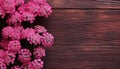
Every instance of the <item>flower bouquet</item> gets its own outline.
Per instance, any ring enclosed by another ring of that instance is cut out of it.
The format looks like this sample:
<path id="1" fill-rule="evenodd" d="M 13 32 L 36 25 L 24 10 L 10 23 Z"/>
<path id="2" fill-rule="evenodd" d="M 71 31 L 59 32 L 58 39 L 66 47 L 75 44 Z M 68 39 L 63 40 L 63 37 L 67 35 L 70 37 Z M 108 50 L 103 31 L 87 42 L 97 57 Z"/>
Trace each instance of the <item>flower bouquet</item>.
<path id="1" fill-rule="evenodd" d="M 47 2 L 46 0 L 31 0 L 27 1 L 21 0 L 0 0 L 0 13 L 1 19 L 3 23 L 0 24 L 2 28 L 1 27 L 1 32 L 0 49 L 0 69 L 42 69 L 44 63 L 41 58 L 45 56 L 46 56 L 45 49 L 45 47 L 49 47 L 53 45 L 54 41 L 54 36 L 47 31 L 44 26 L 38 25 L 37 25 L 30 27 L 22 25 L 25 23 L 28 23 L 24 25 L 31 24 L 33 24 L 36 17 L 39 16 L 44 17 L 48 17 L 52 12 L 51 7 Z"/>

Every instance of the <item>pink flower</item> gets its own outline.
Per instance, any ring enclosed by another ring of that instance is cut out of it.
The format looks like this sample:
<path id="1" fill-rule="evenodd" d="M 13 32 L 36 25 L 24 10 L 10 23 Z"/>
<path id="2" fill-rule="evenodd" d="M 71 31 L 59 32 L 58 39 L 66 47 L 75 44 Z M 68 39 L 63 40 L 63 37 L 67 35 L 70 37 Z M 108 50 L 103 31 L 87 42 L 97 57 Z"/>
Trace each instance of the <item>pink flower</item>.
<path id="1" fill-rule="evenodd" d="M 52 12 L 52 10 L 50 9 L 52 9 L 50 5 L 48 3 L 44 2 L 43 4 L 40 4 L 40 11 L 39 16 L 43 16 L 48 17 Z"/>
<path id="2" fill-rule="evenodd" d="M 18 58 L 22 63 L 27 64 L 29 61 L 30 63 L 31 57 L 31 52 L 27 49 L 21 49 L 18 54 L 19 54 L 19 57 Z"/>
<path id="3" fill-rule="evenodd" d="M 15 33 L 21 33 L 22 31 L 23 30 L 24 30 L 23 26 L 16 26 L 13 28 Z"/>
<path id="4" fill-rule="evenodd" d="M 0 15 L 3 19 L 4 17 L 7 19 L 5 19 L 7 23 L 9 26 L 3 28 L 1 34 L 3 38 L 0 42 L 0 69 L 7 69 L 11 64 L 15 66 L 10 67 L 10 69 L 42 69 L 44 64 L 42 60 L 40 59 L 46 55 L 45 50 L 44 48 L 39 46 L 36 48 L 30 48 L 30 50 L 25 48 L 23 50 L 21 45 L 25 45 L 23 44 L 21 44 L 22 41 L 24 43 L 24 40 L 21 39 L 25 39 L 31 44 L 38 45 L 42 45 L 46 47 L 48 46 L 48 47 L 53 45 L 54 39 L 53 35 L 47 32 L 47 30 L 42 26 L 38 25 L 33 28 L 28 28 L 24 29 L 22 25 L 22 22 L 27 21 L 31 23 L 33 23 L 37 15 L 38 16 L 43 16 L 47 17 L 52 13 L 52 9 L 50 5 L 45 1 L 47 0 L 29 0 L 26 2 L 23 0 L 0 0 Z M 17 61 L 18 60 L 23 63 L 22 64 L 22 66 L 20 62 L 20 66 L 18 63 L 18 66 L 16 65 L 17 63 L 13 63 Z M 33 61 L 31 60 L 34 59 Z M 31 50 L 32 49 L 34 50 Z"/>
<path id="5" fill-rule="evenodd" d="M 7 51 L 6 50 L 6 54 L 4 60 L 7 65 L 11 64 L 9 63 L 13 64 L 14 64 L 14 63 L 16 56 L 14 53 Z"/>
<path id="6" fill-rule="evenodd" d="M 26 11 L 24 7 L 24 5 L 27 5 L 25 4 L 23 5 L 21 5 L 20 8 L 19 6 L 17 10 L 21 15 L 23 12 L 27 12 Z"/>
<path id="7" fill-rule="evenodd" d="M 4 48 L 6 51 L 8 47 L 9 40 L 3 39 L 1 41 L 1 48 Z"/>
<path id="8" fill-rule="evenodd" d="M 0 0 L 0 14 L 2 17 L 3 19 L 5 15 L 8 14 L 9 14 L 9 17 L 7 17 L 7 21 L 6 22 L 10 25 L 14 24 L 15 25 L 19 25 L 22 23 L 20 22 L 26 21 L 30 21 L 30 23 L 34 23 L 32 22 L 36 19 L 34 18 L 39 15 L 40 16 L 44 16 L 48 17 L 52 12 L 51 7 L 46 1 L 47 0 L 31 0 L 28 2 L 24 4 L 24 0 Z"/>
<path id="9" fill-rule="evenodd" d="M 42 26 L 38 25 L 37 25 L 35 26 L 34 27 L 36 32 L 39 33 L 44 33 L 48 31 Z"/>
<path id="10" fill-rule="evenodd" d="M 42 37 L 43 36 L 41 36 L 37 33 L 35 34 L 34 34 L 28 37 L 27 39 L 30 43 L 31 44 L 39 45 L 41 43 Z"/>
<path id="11" fill-rule="evenodd" d="M 37 4 L 41 4 L 47 1 L 45 0 L 30 0 L 36 3 Z"/>
<path id="12" fill-rule="evenodd" d="M 3 38 L 8 38 L 12 37 L 13 33 L 14 35 L 14 29 L 10 26 L 6 26 L 8 27 L 4 27 L 2 30 L 2 34 Z"/>
<path id="13" fill-rule="evenodd" d="M 6 22 L 9 24 L 7 25 L 13 25 L 17 26 L 21 25 L 22 20 L 23 22 L 21 15 L 21 14 L 16 11 L 16 12 L 9 16 Z"/>
<path id="14" fill-rule="evenodd" d="M 0 49 L 0 58 L 3 59 L 4 59 L 6 53 L 5 52 L 3 49 Z"/>
<path id="15" fill-rule="evenodd" d="M 29 2 L 26 4 L 25 4 L 19 8 L 19 10 L 21 13 L 26 12 L 33 14 L 35 16 L 37 16 L 39 14 L 40 6 L 39 5 L 34 3 L 34 2 L 31 1 Z"/>
<path id="16" fill-rule="evenodd" d="M 18 66 L 14 66 L 14 67 L 11 68 L 13 69 L 20 69 L 22 68 Z"/>
<path id="17" fill-rule="evenodd" d="M 0 17 L 1 15 L 3 19 L 5 15 L 6 14 L 2 7 L 0 7 Z"/>
<path id="18" fill-rule="evenodd" d="M 11 26 L 6 26 L 8 27 L 3 28 L 2 33 L 3 38 L 7 38 L 6 39 L 10 38 L 10 40 L 19 40 L 21 37 L 21 33 L 23 29 L 24 28 L 20 26 L 12 28 Z"/>
<path id="19" fill-rule="evenodd" d="M 21 38 L 25 39 L 26 38 L 34 34 L 35 34 L 35 30 L 32 28 L 27 28 L 24 30 L 22 30 L 21 34 Z"/>
<path id="20" fill-rule="evenodd" d="M 28 67 L 29 62 L 28 64 L 23 64 L 21 67 L 21 69 L 32 69 Z"/>
<path id="21" fill-rule="evenodd" d="M 0 69 L 7 69 L 6 66 L 6 64 L 5 64 L 3 59 L 0 58 Z"/>
<path id="22" fill-rule="evenodd" d="M 3 4 L 4 0 L 0 0 L 0 6 Z"/>
<path id="23" fill-rule="evenodd" d="M 23 21 L 30 21 L 30 23 L 33 23 L 34 19 L 35 21 L 35 16 L 32 14 L 28 12 L 23 11 L 25 12 L 22 13 L 22 17 Z"/>
<path id="24" fill-rule="evenodd" d="M 15 52 L 15 53 L 19 51 L 20 51 L 21 47 L 20 41 L 14 40 L 16 41 L 10 41 L 8 45 L 8 51 Z"/>
<path id="25" fill-rule="evenodd" d="M 14 33 L 12 37 L 12 40 L 18 40 L 22 39 L 21 32 L 25 29 L 21 26 L 16 26 L 12 29 L 14 29 Z"/>
<path id="26" fill-rule="evenodd" d="M 45 49 L 41 47 L 36 48 L 34 50 L 34 54 L 35 58 L 40 59 L 40 58 L 45 56 L 46 54 L 45 53 Z"/>
<path id="27" fill-rule="evenodd" d="M 15 5 L 20 6 L 18 5 L 23 5 L 24 4 L 24 0 L 15 0 Z"/>
<path id="28" fill-rule="evenodd" d="M 33 69 L 42 69 L 43 68 L 43 64 L 44 64 L 42 60 L 40 59 L 35 59 L 35 60 L 30 63 L 29 62 L 28 68 Z"/>
<path id="29" fill-rule="evenodd" d="M 13 14 L 15 11 L 15 1 L 13 0 L 4 0 L 0 3 L 3 5 L 1 5 L 5 12 L 8 13 Z"/>
<path id="30" fill-rule="evenodd" d="M 20 40 L 20 33 L 16 33 L 14 32 L 11 37 L 10 39 L 13 40 Z"/>
<path id="31" fill-rule="evenodd" d="M 52 10 L 51 10 L 52 8 L 50 7 L 50 5 L 46 2 L 46 0 L 34 0 L 33 1 L 32 0 L 26 4 L 18 8 L 19 12 L 22 13 L 23 16 L 23 20 L 25 18 L 25 20 L 24 21 L 30 21 L 30 22 L 33 22 L 34 19 L 36 15 L 37 16 L 38 14 L 39 16 L 45 16 L 48 17 L 52 13 Z M 23 14 L 25 13 L 26 15 Z M 31 14 L 33 14 L 32 16 Z M 27 18 L 29 18 L 28 20 Z M 26 18 L 26 17 L 28 17 Z M 27 19 L 27 20 L 26 19 Z"/>
<path id="32" fill-rule="evenodd" d="M 43 38 L 42 42 L 43 46 L 48 47 L 53 45 L 54 41 L 54 36 L 52 34 L 48 33 L 43 33 Z"/>

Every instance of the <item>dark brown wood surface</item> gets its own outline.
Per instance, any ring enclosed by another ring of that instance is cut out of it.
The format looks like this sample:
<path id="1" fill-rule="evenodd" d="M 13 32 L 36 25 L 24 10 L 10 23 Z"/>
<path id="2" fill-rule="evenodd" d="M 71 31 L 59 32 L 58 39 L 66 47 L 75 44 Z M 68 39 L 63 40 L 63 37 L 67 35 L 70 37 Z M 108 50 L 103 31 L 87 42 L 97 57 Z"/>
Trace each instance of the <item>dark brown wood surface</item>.
<path id="1" fill-rule="evenodd" d="M 40 24 L 46 27 L 50 33 L 51 32 L 55 37 L 55 42 L 53 47 L 49 48 L 47 48 L 46 53 L 47 51 L 47 55 L 44 59 L 45 62 L 44 69 L 120 69 L 120 0 L 48 0 L 48 2 L 52 5 L 53 9 L 53 11 L 52 15 L 48 18 L 47 19 L 43 18 L 37 18 L 35 22 L 36 24 Z"/>
<path id="2" fill-rule="evenodd" d="M 120 0 L 48 0 L 48 1 L 52 6 L 54 8 L 78 8 L 78 9 L 80 8 L 84 9 L 89 8 L 95 8 L 93 9 L 97 8 L 106 9 L 104 8 L 108 9 L 106 8 L 113 9 L 120 9 Z"/>

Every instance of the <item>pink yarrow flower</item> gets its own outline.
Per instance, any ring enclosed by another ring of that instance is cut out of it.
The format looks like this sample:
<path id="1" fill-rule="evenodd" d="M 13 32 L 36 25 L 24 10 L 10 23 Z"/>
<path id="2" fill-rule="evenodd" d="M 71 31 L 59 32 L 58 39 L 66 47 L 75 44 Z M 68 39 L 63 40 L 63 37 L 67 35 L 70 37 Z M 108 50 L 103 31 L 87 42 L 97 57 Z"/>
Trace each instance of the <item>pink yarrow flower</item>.
<path id="1" fill-rule="evenodd" d="M 7 25 L 11 25 L 18 26 L 22 24 L 20 23 L 24 20 L 22 20 L 22 15 L 16 11 L 16 12 L 13 13 L 13 14 L 9 16 L 6 22 L 9 24 Z"/>
<path id="2" fill-rule="evenodd" d="M 24 14 L 22 13 L 27 12 L 33 14 L 35 16 L 37 16 L 38 15 L 40 11 L 38 10 L 40 10 L 40 6 L 39 5 L 34 3 L 34 2 L 31 1 L 29 2 L 28 3 L 23 5 L 24 6 L 22 6 L 17 9 L 21 12 L 20 13 Z"/>
<path id="3" fill-rule="evenodd" d="M 42 37 L 43 35 L 43 38 L 42 42 L 43 46 L 48 47 L 53 45 L 54 41 L 54 36 L 52 34 L 48 33 L 43 33 Z"/>
<path id="4" fill-rule="evenodd" d="M 35 21 L 35 16 L 32 14 L 28 12 L 24 12 L 23 11 L 22 16 L 23 21 L 30 21 L 30 23 L 33 23 L 34 19 Z"/>
<path id="5" fill-rule="evenodd" d="M 37 26 L 34 26 L 35 31 L 38 33 L 44 33 L 48 31 L 46 30 L 45 27 L 39 25 L 35 25 Z"/>
<path id="6" fill-rule="evenodd" d="M 29 62 L 28 68 L 33 69 L 42 69 L 43 67 L 44 62 L 40 59 L 35 59 L 35 60 L 30 63 Z"/>
<path id="7" fill-rule="evenodd" d="M 27 38 L 27 40 L 28 40 L 30 44 L 39 45 L 40 44 L 42 40 L 42 36 L 41 36 L 37 33 L 36 33 L 32 35 Z"/>
<path id="8" fill-rule="evenodd" d="M 19 57 L 18 58 L 22 63 L 27 64 L 28 64 L 29 61 L 30 63 L 31 57 L 31 52 L 27 49 L 21 49 L 18 54 L 19 54 Z"/>
<path id="9" fill-rule="evenodd" d="M 5 64 L 3 59 L 0 58 L 0 69 L 7 69 L 6 66 L 6 64 Z"/>
<path id="10" fill-rule="evenodd" d="M 15 1 L 13 0 L 2 0 L 1 5 L 1 6 L 6 13 L 13 14 L 15 11 Z"/>
<path id="11" fill-rule="evenodd" d="M 15 33 L 21 33 L 24 28 L 22 27 L 24 26 L 16 26 L 14 27 L 13 28 Z"/>
<path id="12" fill-rule="evenodd" d="M 40 59 L 40 58 L 45 56 L 46 54 L 45 53 L 45 49 L 39 46 L 39 47 L 34 49 L 34 54 L 35 58 Z"/>
<path id="13" fill-rule="evenodd" d="M 32 28 L 27 28 L 23 30 L 22 30 L 21 34 L 21 38 L 25 39 L 26 38 L 34 34 L 35 34 L 35 30 Z"/>
<path id="14" fill-rule="evenodd" d="M 18 6 L 23 5 L 24 4 L 24 0 L 15 0 L 15 5 Z"/>
<path id="15" fill-rule="evenodd" d="M 48 17 L 52 12 L 51 7 L 48 3 L 44 2 L 43 4 L 40 4 L 40 11 L 39 16 L 43 16 Z"/>
<path id="16" fill-rule="evenodd" d="M 14 67 L 11 68 L 13 69 L 20 69 L 22 68 L 18 66 L 14 66 Z"/>
<path id="17" fill-rule="evenodd" d="M 1 15 L 3 19 L 6 14 L 2 7 L 0 5 L 0 17 Z"/>
<path id="18" fill-rule="evenodd" d="M 8 45 L 8 51 L 14 52 L 15 53 L 19 51 L 20 51 L 21 47 L 20 41 L 14 40 L 16 41 L 10 41 Z"/>
<path id="19" fill-rule="evenodd" d="M 21 33 L 18 33 L 14 32 L 11 37 L 10 40 L 20 40 L 21 39 L 20 34 Z"/>
<path id="20" fill-rule="evenodd" d="M 37 4 L 41 4 L 47 1 L 45 0 L 29 0 Z"/>
<path id="21" fill-rule="evenodd" d="M 4 60 L 7 66 L 8 65 L 11 63 L 12 64 L 14 64 L 14 62 L 16 57 L 15 53 L 14 53 L 7 51 L 6 52 Z"/>
<path id="22" fill-rule="evenodd" d="M 10 26 L 6 26 L 8 27 L 4 27 L 2 30 L 2 34 L 3 38 L 11 38 L 14 33 L 14 29 Z"/>
<path id="23" fill-rule="evenodd" d="M 0 47 L 6 50 L 7 50 L 8 46 L 9 40 L 5 39 L 2 39 L 0 45 L 1 43 Z"/>
<path id="24" fill-rule="evenodd" d="M 32 69 L 28 67 L 28 65 L 30 62 L 27 64 L 23 64 L 21 67 L 21 69 Z"/>
<path id="25" fill-rule="evenodd" d="M 0 58 L 3 59 L 4 59 L 6 52 L 5 54 L 5 50 L 1 49 L 0 50 Z"/>
<path id="26" fill-rule="evenodd" d="M 15 28 L 15 30 L 13 27 L 9 26 L 6 27 L 2 29 L 2 34 L 3 38 L 7 39 L 10 38 L 10 40 L 19 40 L 21 37 L 20 38 L 21 32 L 16 31 L 19 29 Z"/>
<path id="27" fill-rule="evenodd" d="M 13 26 L 14 32 L 12 40 L 18 40 L 22 39 L 23 35 L 22 37 L 21 32 L 25 29 L 21 26 L 15 26 L 14 28 Z"/>

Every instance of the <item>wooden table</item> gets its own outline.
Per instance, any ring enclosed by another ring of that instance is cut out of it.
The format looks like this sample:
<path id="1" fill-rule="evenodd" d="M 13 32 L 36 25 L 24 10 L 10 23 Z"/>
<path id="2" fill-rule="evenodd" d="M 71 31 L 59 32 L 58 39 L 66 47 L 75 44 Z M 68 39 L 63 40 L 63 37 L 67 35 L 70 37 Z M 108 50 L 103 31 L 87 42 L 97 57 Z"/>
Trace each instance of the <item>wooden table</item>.
<path id="1" fill-rule="evenodd" d="M 49 32 L 51 32 L 55 37 L 55 43 L 53 47 L 49 48 L 47 48 L 47 55 L 44 59 L 45 62 L 44 69 L 120 69 L 120 0 L 48 0 L 48 1 L 51 5 L 53 8 L 53 14 L 48 18 L 47 19 L 43 18 L 37 18 L 36 23 L 39 23 L 47 28 Z"/>

